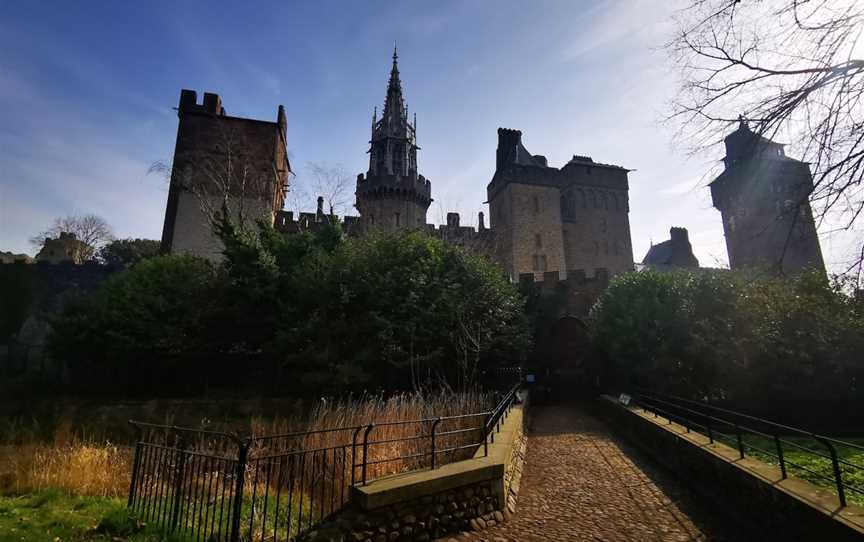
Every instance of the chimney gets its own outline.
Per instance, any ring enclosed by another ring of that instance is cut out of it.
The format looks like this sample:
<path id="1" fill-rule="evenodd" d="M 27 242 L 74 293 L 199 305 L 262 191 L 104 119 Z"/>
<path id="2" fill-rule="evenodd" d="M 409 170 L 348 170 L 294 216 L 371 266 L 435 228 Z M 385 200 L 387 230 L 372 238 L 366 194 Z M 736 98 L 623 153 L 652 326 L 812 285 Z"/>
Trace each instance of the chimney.
<path id="1" fill-rule="evenodd" d="M 446 218 L 448 227 L 453 227 L 458 228 L 460 224 L 460 217 L 459 213 L 452 212 L 448 213 Z"/>
<path id="2" fill-rule="evenodd" d="M 478 213 L 478 231 L 486 230 L 485 229 L 485 223 L 484 214 L 482 211 Z"/>
<path id="3" fill-rule="evenodd" d="M 287 119 L 283 105 L 278 105 L 277 122 L 279 127 L 282 132 L 283 136 L 287 141 Z"/>
<path id="4" fill-rule="evenodd" d="M 317 201 L 316 221 L 320 222 L 323 218 L 324 214 L 323 207 L 324 199 L 322 196 L 318 196 Z"/>
<path id="5" fill-rule="evenodd" d="M 521 144 L 521 131 L 517 130 L 502 128 L 498 128 L 498 145 L 496 153 L 496 170 L 501 169 L 508 161 L 517 145 Z"/>
<path id="6" fill-rule="evenodd" d="M 680 227 L 672 227 L 670 230 L 670 238 L 673 245 L 677 245 L 681 244 L 685 245 L 689 245 L 689 241 L 688 232 L 686 228 Z"/>

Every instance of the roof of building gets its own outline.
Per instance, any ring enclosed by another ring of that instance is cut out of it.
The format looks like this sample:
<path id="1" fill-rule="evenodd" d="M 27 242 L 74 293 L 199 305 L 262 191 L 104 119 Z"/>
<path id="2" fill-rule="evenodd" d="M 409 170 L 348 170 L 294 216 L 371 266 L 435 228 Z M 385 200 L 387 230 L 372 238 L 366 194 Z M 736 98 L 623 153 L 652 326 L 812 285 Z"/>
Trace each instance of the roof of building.
<path id="1" fill-rule="evenodd" d="M 566 167 L 571 165 L 576 166 L 578 165 L 594 167 L 598 167 L 628 171 L 633 171 L 618 165 L 595 162 L 590 156 L 577 155 L 573 155 L 572 159 L 562 167 Z"/>
<path id="2" fill-rule="evenodd" d="M 671 263 L 672 253 L 672 240 L 668 240 L 651 246 L 642 261 L 643 264 L 648 265 L 665 265 Z"/>

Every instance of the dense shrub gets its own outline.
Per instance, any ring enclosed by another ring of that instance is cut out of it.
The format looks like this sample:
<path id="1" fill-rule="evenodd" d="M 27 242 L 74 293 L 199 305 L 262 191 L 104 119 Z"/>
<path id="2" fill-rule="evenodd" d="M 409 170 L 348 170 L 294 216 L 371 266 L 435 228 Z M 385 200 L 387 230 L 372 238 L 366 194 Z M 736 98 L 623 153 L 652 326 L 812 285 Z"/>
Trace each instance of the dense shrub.
<path id="1" fill-rule="evenodd" d="M 528 327 L 523 310 L 524 300 L 495 265 L 420 232 L 371 233 L 360 238 L 344 238 L 338 225 L 324 225 L 314 233 L 283 235 L 264 225 L 252 232 L 223 221 L 217 230 L 225 245 L 224 260 L 219 266 L 193 257 L 164 256 L 144 260 L 111 278 L 95 295 L 70 303 L 56 321 L 49 341 L 53 356 L 69 361 L 73 368 L 102 368 L 137 391 L 150 392 L 154 387 L 181 392 L 184 387 L 252 383 L 255 388 L 294 393 L 306 393 L 417 388 L 431 384 L 462 388 L 474 383 L 483 366 L 523 356 L 528 342 Z"/>
<path id="2" fill-rule="evenodd" d="M 522 356 L 527 345 L 527 328 L 521 297 L 496 266 L 421 232 L 375 232 L 356 238 L 343 239 L 337 226 L 325 226 L 315 233 L 285 237 L 263 227 L 257 238 L 226 231 L 227 270 L 232 289 L 239 293 L 251 289 L 255 298 L 269 297 L 279 301 L 261 316 L 264 328 L 272 325 L 273 333 L 263 337 L 261 346 L 280 370 L 276 382 L 286 382 L 286 375 L 295 383 L 310 389 L 410 389 L 431 383 L 464 387 L 474 382 L 483 364 Z M 259 291 L 264 281 L 277 291 Z"/>
<path id="3" fill-rule="evenodd" d="M 829 283 L 820 273 L 810 273 L 787 279 L 717 270 L 713 271 L 664 273 L 648 271 L 616 277 L 592 311 L 592 333 L 596 349 L 608 359 L 615 387 L 640 386 L 664 392 L 747 401 L 769 401 L 773 398 L 829 398 L 861 402 L 864 371 L 864 303 L 844 292 L 840 282 Z"/>

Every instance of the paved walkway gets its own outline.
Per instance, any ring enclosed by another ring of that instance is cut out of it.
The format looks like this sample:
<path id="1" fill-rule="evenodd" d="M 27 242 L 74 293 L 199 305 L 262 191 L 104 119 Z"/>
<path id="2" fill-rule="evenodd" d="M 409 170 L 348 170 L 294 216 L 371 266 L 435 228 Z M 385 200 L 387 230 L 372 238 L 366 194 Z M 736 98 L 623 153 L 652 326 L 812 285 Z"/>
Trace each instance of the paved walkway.
<path id="1" fill-rule="evenodd" d="M 577 406 L 534 406 L 531 410 L 526 459 L 516 513 L 510 521 L 478 533 L 463 534 L 453 538 L 460 540 L 499 542 L 508 541 L 740 541 L 748 538 L 732 528 L 707 505 L 685 489 L 669 474 L 643 459 L 632 449 L 612 436 L 604 424 Z"/>

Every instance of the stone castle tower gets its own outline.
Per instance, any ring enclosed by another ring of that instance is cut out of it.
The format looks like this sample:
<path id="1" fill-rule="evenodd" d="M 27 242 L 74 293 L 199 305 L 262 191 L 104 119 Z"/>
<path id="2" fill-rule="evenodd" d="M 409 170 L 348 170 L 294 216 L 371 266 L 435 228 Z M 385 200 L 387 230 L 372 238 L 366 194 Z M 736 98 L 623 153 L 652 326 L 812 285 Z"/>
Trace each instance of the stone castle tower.
<path id="1" fill-rule="evenodd" d="M 487 187 L 491 226 L 495 234 L 495 258 L 513 278 L 525 273 L 565 272 L 576 271 L 592 274 L 618 274 L 634 269 L 629 223 L 628 184 L 628 170 L 622 167 L 594 162 L 590 157 L 576 155 L 560 169 L 548 166 L 545 156 L 531 154 L 522 144 L 521 131 L 499 128 L 495 174 Z"/>
<path id="2" fill-rule="evenodd" d="M 416 114 L 413 123 L 409 122 L 408 111 L 404 101 L 398 67 L 398 56 L 394 46 L 392 67 L 388 84 L 385 103 L 380 121 L 377 117 L 377 107 L 373 116 L 369 155 L 369 168 L 366 174 L 358 174 L 356 188 L 356 206 L 365 227 L 378 227 L 388 229 L 403 227 L 425 228 L 427 210 L 432 201 L 431 194 L 431 182 L 418 173 L 417 153 Z"/>
<path id="3" fill-rule="evenodd" d="M 290 171 L 286 144 L 287 121 L 284 109 L 280 104 L 275 122 L 228 116 L 218 94 L 204 93 L 202 104 L 198 103 L 196 91 L 183 89 L 177 110 L 179 121 L 162 237 L 162 252 L 193 254 L 213 259 L 221 258 L 222 245 L 213 233 L 211 221 L 214 213 L 221 212 L 224 201 L 236 220 L 252 221 L 262 219 L 273 223 L 277 211 L 282 209 Z"/>
<path id="4" fill-rule="evenodd" d="M 724 159 L 725 170 L 710 184 L 713 205 L 721 212 L 730 266 L 734 269 L 753 267 L 769 268 L 792 274 L 808 269 L 821 269 L 824 273 L 824 264 L 808 197 L 813 188 L 812 176 L 808 164 L 785 156 L 784 145 L 776 143 L 751 131 L 746 121 L 742 119 L 737 130 L 725 137 L 726 155 Z"/>

